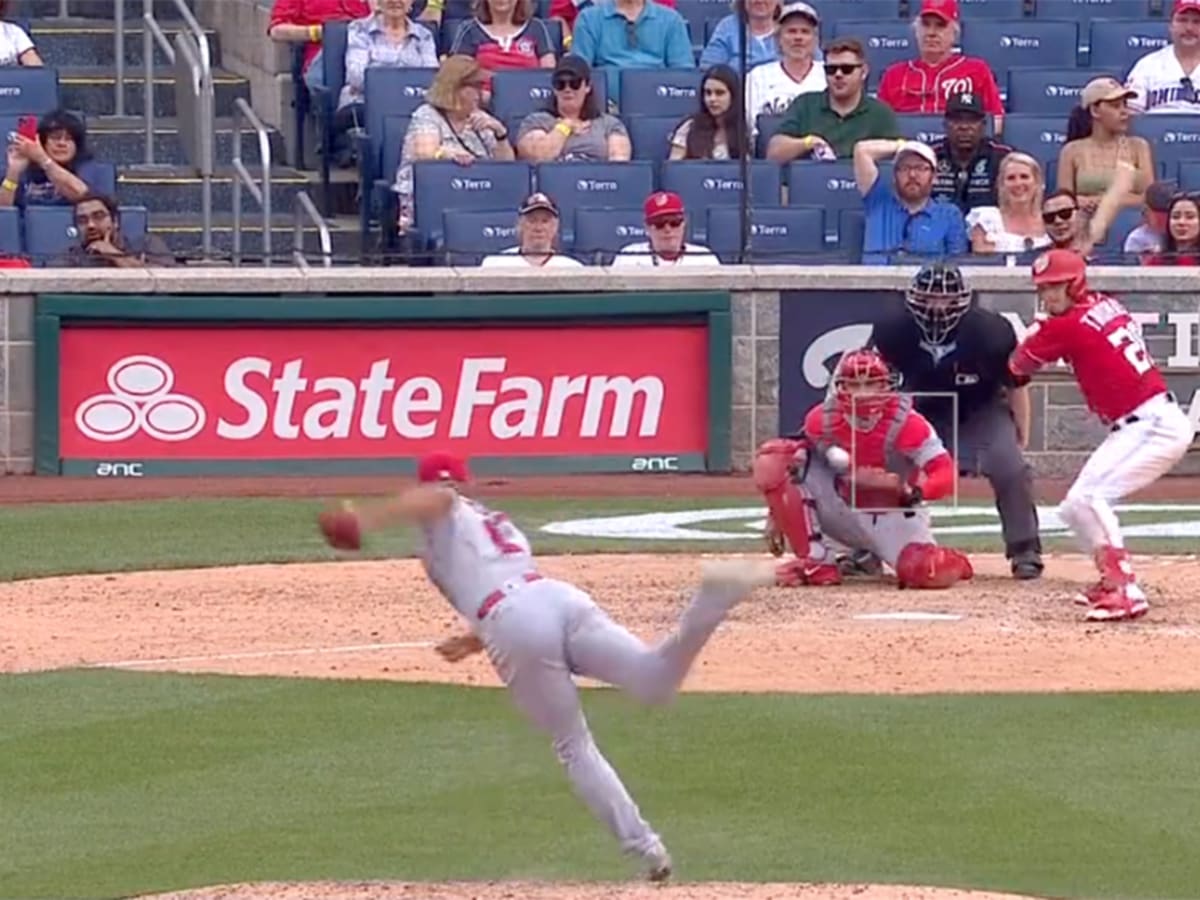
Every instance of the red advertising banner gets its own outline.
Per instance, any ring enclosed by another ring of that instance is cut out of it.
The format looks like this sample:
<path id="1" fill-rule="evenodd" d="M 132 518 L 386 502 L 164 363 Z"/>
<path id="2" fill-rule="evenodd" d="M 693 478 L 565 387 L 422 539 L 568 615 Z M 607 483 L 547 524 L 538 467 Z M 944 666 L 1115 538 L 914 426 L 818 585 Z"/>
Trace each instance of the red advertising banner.
<path id="1" fill-rule="evenodd" d="M 58 411 L 61 459 L 367 459 L 417 455 L 433 448 L 453 448 L 469 454 L 503 456 L 705 453 L 708 437 L 708 333 L 705 325 L 490 326 L 486 328 L 362 326 L 208 327 L 78 327 L 65 323 L 61 335 Z"/>

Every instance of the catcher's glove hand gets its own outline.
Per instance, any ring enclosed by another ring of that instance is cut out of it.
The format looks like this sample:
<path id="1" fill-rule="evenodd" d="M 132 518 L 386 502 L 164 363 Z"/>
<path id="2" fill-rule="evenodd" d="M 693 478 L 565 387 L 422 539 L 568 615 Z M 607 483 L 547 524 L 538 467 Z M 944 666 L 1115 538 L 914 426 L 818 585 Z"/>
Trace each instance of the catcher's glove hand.
<path id="1" fill-rule="evenodd" d="M 318 517 L 318 526 L 328 544 L 336 549 L 345 550 L 357 550 L 361 548 L 362 530 L 358 515 L 351 503 L 345 501 L 338 509 L 322 511 Z"/>
<path id="2" fill-rule="evenodd" d="M 782 557 L 786 551 L 786 543 L 783 535 L 775 523 L 772 516 L 768 514 L 766 524 L 764 531 L 764 536 L 769 552 L 776 557 Z"/>
<path id="3" fill-rule="evenodd" d="M 855 502 L 856 507 L 864 509 L 898 507 L 912 507 L 921 501 L 920 489 L 906 483 L 895 473 L 876 467 L 863 467 L 854 470 L 852 479 L 853 491 L 850 495 Z"/>

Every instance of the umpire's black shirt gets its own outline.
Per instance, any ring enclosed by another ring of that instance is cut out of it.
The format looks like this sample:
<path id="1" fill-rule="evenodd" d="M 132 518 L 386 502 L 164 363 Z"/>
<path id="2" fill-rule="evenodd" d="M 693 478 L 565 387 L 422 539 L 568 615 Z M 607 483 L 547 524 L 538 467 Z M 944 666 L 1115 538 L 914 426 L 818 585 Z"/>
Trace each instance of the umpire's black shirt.
<path id="1" fill-rule="evenodd" d="M 944 138 L 931 145 L 938 161 L 932 189 L 932 197 L 958 205 L 964 216 L 974 207 L 998 206 L 997 183 L 1000 162 L 1012 151 L 1010 147 L 985 137 L 971 160 L 964 167 L 958 164 L 951 153 L 948 139 Z"/>
<path id="2" fill-rule="evenodd" d="M 1016 344 L 1016 336 L 1008 322 L 999 314 L 973 306 L 963 316 L 950 338 L 939 347 L 930 347 L 911 313 L 901 304 L 889 304 L 889 309 L 874 322 L 871 342 L 892 368 L 903 376 L 902 389 L 907 392 L 952 392 L 958 395 L 959 425 L 965 422 L 980 409 L 997 404 L 1015 383 L 1008 368 L 1008 359 Z M 916 397 L 916 408 L 928 418 L 945 441 L 950 439 L 953 403 L 950 397 Z"/>

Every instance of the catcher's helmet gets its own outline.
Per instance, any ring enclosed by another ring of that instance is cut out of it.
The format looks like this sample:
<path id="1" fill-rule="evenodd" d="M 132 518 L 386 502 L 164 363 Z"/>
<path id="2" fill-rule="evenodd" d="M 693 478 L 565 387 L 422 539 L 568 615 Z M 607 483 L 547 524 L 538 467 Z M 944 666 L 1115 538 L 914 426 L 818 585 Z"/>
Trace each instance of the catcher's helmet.
<path id="1" fill-rule="evenodd" d="M 923 266 L 914 277 L 906 291 L 906 304 L 925 337 L 931 344 L 940 345 L 946 341 L 970 306 L 971 293 L 958 267 L 951 264 L 935 263 Z"/>
<path id="2" fill-rule="evenodd" d="M 875 349 L 866 348 L 848 351 L 839 360 L 831 378 L 831 387 L 839 410 L 851 425 L 861 430 L 871 430 L 879 421 L 888 405 L 895 397 L 899 382 L 899 375 L 890 368 L 882 356 Z"/>

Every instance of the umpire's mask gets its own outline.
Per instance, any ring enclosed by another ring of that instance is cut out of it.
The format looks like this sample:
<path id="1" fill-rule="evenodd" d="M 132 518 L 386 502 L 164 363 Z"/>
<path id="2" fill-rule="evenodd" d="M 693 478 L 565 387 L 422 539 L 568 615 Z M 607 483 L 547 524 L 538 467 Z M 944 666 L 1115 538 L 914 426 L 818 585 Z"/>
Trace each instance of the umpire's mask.
<path id="1" fill-rule="evenodd" d="M 940 345 L 949 339 L 958 323 L 970 306 L 972 292 L 966 285 L 960 270 L 954 265 L 937 263 L 923 266 L 913 279 L 906 292 L 906 304 L 928 342 L 934 345 Z"/>

